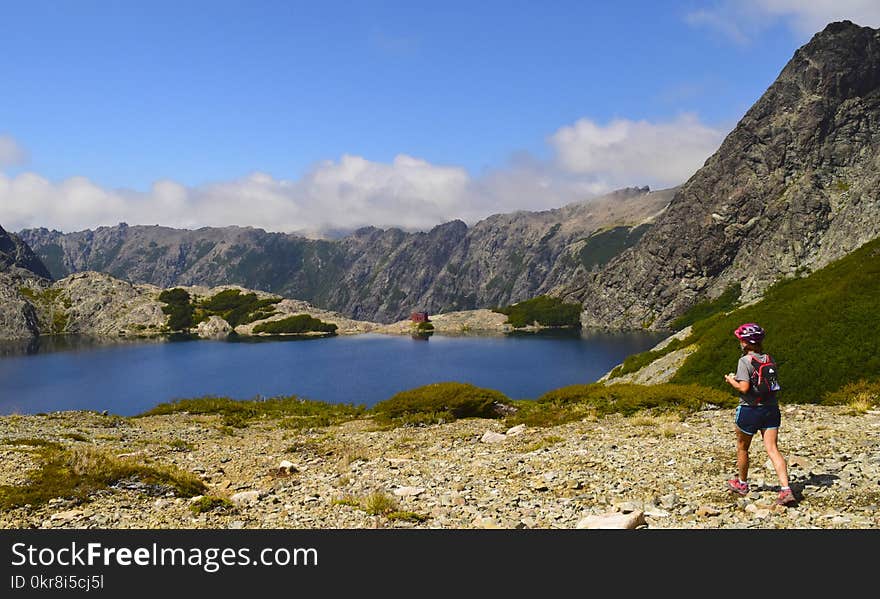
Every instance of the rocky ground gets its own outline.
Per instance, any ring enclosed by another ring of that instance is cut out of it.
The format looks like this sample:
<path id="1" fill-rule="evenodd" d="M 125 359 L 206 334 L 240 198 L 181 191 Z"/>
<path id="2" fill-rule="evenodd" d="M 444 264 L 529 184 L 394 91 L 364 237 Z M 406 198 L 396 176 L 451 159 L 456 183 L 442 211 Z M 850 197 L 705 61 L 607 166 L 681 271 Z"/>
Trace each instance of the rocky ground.
<path id="1" fill-rule="evenodd" d="M 38 437 L 71 447 L 91 446 L 143 462 L 173 465 L 199 476 L 209 488 L 208 495 L 229 498 L 234 506 L 194 515 L 191 499 L 132 485 L 100 491 L 83 504 L 57 498 L 40 507 L 22 507 L 0 512 L 0 528 L 365 528 L 388 527 L 447 528 L 523 528 L 560 529 L 601 526 L 611 514 L 639 528 L 798 528 L 847 529 L 880 527 L 880 410 L 855 415 L 848 407 L 784 406 L 780 446 L 789 463 L 793 488 L 800 500 L 793 508 L 774 506 L 778 483 L 758 439 L 752 446 L 751 493 L 743 498 L 724 491 L 724 482 L 734 474 L 734 439 L 731 409 L 710 409 L 694 413 L 682 421 L 671 417 L 606 417 L 553 427 L 508 429 L 500 420 L 471 419 L 427 427 L 380 430 L 368 419 L 311 430 L 286 430 L 267 420 L 239 430 L 221 426 L 217 416 L 176 415 L 129 419 L 83 411 L 0 417 L 0 485 L 22 485 L 36 464 L 35 449 L 15 441 Z M 398 517 L 369 514 L 369 497 L 394 504 Z"/>

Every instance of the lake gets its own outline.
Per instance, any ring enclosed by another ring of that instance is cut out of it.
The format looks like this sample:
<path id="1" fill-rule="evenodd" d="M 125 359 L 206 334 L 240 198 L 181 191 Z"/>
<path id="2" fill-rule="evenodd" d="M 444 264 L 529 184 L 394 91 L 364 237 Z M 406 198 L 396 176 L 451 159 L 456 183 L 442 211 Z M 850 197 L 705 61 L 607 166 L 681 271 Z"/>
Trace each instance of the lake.
<path id="1" fill-rule="evenodd" d="M 140 413 L 160 403 L 182 398 L 218 395 L 241 399 L 290 395 L 336 403 L 362 404 L 368 407 L 398 392 L 434 382 L 458 381 L 499 390 L 513 399 L 535 398 L 549 390 L 573 384 L 593 382 L 629 355 L 649 349 L 665 336 L 659 333 L 629 332 L 564 332 L 495 336 L 433 336 L 424 341 L 405 336 L 370 334 L 290 341 L 222 341 L 190 340 L 178 341 L 100 342 L 82 337 L 43 338 L 30 343 L 0 343 L 0 414 L 23 414 L 65 410 L 97 410 L 126 416 Z"/>

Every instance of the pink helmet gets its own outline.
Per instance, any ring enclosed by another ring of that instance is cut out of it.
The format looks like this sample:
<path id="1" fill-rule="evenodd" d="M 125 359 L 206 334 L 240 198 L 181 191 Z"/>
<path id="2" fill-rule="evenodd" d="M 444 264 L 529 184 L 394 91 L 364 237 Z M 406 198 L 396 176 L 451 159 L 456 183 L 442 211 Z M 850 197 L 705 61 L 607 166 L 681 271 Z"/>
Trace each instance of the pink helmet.
<path id="1" fill-rule="evenodd" d="M 765 331 L 757 323 L 746 323 L 741 325 L 734 331 L 734 335 L 741 340 L 750 343 L 760 343 L 765 336 Z"/>

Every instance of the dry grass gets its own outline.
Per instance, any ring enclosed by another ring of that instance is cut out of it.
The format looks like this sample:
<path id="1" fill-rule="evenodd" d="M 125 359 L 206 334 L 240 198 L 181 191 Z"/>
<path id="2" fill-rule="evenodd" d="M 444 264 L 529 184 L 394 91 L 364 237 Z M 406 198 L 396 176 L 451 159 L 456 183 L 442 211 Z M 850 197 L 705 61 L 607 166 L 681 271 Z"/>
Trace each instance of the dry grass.
<path id="1" fill-rule="evenodd" d="M 137 482 L 161 492 L 172 491 L 181 496 L 194 496 L 204 493 L 206 487 L 196 476 L 169 466 L 149 465 L 127 459 L 119 458 L 90 447 L 79 447 L 68 449 L 52 446 L 46 446 L 40 449 L 41 466 L 29 474 L 27 485 L 20 486 L 0 485 L 0 508 L 9 508 L 30 505 L 34 506 L 43 504 L 54 498 L 71 498 L 86 502 L 91 494 L 125 481 Z"/>

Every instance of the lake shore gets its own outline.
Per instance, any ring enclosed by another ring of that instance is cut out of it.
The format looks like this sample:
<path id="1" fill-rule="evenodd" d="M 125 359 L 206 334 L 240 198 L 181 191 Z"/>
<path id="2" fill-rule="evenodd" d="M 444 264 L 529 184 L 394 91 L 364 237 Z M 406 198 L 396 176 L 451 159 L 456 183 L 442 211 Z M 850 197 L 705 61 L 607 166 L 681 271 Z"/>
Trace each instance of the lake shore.
<path id="1" fill-rule="evenodd" d="M 792 485 L 801 501 L 793 508 L 774 507 L 777 481 L 758 438 L 752 446 L 751 494 L 743 498 L 724 491 L 724 481 L 734 474 L 733 410 L 707 408 L 680 421 L 671 417 L 603 417 L 546 428 L 524 428 L 508 431 L 500 420 L 470 419 L 437 425 L 380 430 L 368 419 L 306 430 L 283 429 L 273 421 L 257 421 L 244 428 L 224 427 L 217 416 L 181 414 L 130 419 L 90 412 L 60 412 L 38 415 L 0 417 L 0 485 L 23 485 L 39 461 L 34 439 L 56 443 L 67 449 L 93 449 L 140 463 L 173 467 L 200 479 L 207 488 L 205 495 L 226 500 L 220 508 L 196 514 L 196 501 L 156 487 L 134 483 L 94 492 L 85 503 L 58 498 L 40 506 L 0 510 L 1 528 L 516 528 L 571 529 L 609 515 L 636 519 L 639 528 L 875 528 L 880 526 L 880 413 L 874 411 L 853 415 L 846 406 L 785 405 L 779 446 L 789 462 Z"/>

